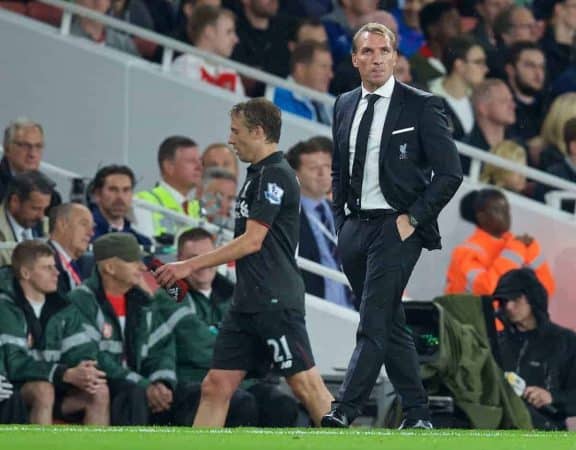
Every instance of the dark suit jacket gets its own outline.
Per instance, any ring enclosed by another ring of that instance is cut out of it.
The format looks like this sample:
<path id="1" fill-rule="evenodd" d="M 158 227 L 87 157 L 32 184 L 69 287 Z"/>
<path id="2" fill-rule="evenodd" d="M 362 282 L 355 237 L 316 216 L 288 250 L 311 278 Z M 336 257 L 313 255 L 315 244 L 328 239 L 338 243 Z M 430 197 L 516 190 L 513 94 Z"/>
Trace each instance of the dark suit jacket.
<path id="1" fill-rule="evenodd" d="M 301 207 L 300 216 L 300 229 L 298 254 L 302 257 L 318 263 L 320 263 L 320 252 L 308 218 L 303 209 Z M 324 278 L 305 270 L 301 271 L 307 294 L 308 293 L 321 298 L 325 298 L 325 285 Z"/>
<path id="2" fill-rule="evenodd" d="M 410 213 L 419 223 L 417 231 L 423 240 L 423 246 L 429 250 L 441 248 L 437 219 L 439 213 L 452 197 L 462 182 L 462 171 L 456 147 L 451 137 L 443 105 L 443 101 L 439 98 L 396 81 L 383 130 L 380 153 L 379 182 L 383 194 L 392 207 L 402 213 Z M 334 109 L 333 137 L 334 143 L 333 172 L 333 204 L 336 228 L 340 230 L 345 220 L 345 206 L 350 182 L 349 171 L 349 138 L 354 115 L 361 96 L 361 87 L 343 94 L 337 98 Z M 393 131 L 411 127 L 415 130 L 392 135 Z M 435 175 L 431 179 L 431 169 Z"/>
<path id="3" fill-rule="evenodd" d="M 66 270 L 63 265 L 60 254 L 52 242 L 52 240 L 47 241 L 47 242 L 54 252 L 56 266 L 59 272 L 57 288 L 58 292 L 62 295 L 66 295 L 71 289 L 70 279 L 69 278 Z M 76 268 L 79 276 L 82 281 L 89 277 L 94 267 L 94 257 L 90 254 L 86 253 L 75 261 Z"/>

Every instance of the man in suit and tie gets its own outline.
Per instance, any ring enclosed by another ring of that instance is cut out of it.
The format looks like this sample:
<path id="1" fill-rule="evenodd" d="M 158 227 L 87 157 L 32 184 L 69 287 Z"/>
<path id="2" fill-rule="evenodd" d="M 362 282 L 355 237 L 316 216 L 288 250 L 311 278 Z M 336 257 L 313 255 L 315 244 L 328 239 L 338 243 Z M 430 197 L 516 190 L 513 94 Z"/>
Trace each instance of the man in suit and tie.
<path id="1" fill-rule="evenodd" d="M 38 171 L 30 171 L 14 176 L 10 182 L 3 202 L 0 207 L 0 242 L 8 242 L 17 243 L 43 236 L 42 223 L 45 211 L 50 205 L 53 192 L 53 182 Z M 12 249 L 1 249 L 0 254 L 0 265 L 11 264 Z"/>
<path id="2" fill-rule="evenodd" d="M 363 26 L 353 38 L 352 63 L 359 71 L 362 82 L 361 86 L 338 97 L 336 101 L 333 129 L 334 150 L 333 161 L 333 206 L 340 254 L 344 270 L 360 303 L 360 322 L 357 334 L 357 342 L 337 401 L 322 421 L 324 427 L 346 427 L 360 414 L 384 363 L 388 375 L 401 399 L 405 418 L 400 428 L 432 428 L 427 397 L 420 378 L 417 356 L 411 334 L 407 328 L 401 300 L 403 291 L 423 248 L 431 250 L 441 248 L 437 216 L 457 190 L 462 180 L 462 173 L 456 148 L 451 138 L 441 99 L 395 81 L 392 75 L 397 58 L 396 36 L 382 24 L 370 23 Z"/>
<path id="3" fill-rule="evenodd" d="M 336 237 L 333 214 L 327 195 L 331 188 L 331 176 L 332 154 L 331 149 L 305 141 L 295 145 L 286 153 L 286 159 L 297 175 L 300 184 L 301 194 L 300 227 L 298 254 L 302 257 L 339 271 L 341 270 L 341 263 L 336 247 Z M 307 293 L 323 298 L 333 303 L 349 308 L 353 308 L 347 286 L 304 270 L 302 274 Z"/>
<path id="4" fill-rule="evenodd" d="M 53 208 L 50 213 L 49 224 L 50 237 L 48 244 L 54 252 L 56 267 L 59 273 L 58 280 L 58 291 L 62 296 L 80 285 L 84 279 L 89 277 L 94 266 L 92 254 L 86 254 L 89 245 L 94 233 L 94 223 L 91 211 L 83 205 L 76 203 L 66 203 Z"/>

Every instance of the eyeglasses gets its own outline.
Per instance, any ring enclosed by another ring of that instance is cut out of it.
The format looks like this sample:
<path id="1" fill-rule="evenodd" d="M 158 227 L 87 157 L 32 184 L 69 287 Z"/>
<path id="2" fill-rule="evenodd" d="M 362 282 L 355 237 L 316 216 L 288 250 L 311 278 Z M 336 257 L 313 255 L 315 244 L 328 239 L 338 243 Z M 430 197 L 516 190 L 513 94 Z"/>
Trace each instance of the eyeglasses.
<path id="1" fill-rule="evenodd" d="M 33 151 L 31 150 L 38 151 L 38 152 L 43 150 L 44 148 L 44 143 L 40 143 L 34 144 L 28 142 L 20 141 L 12 141 L 14 142 L 12 143 L 21 148 L 23 148 L 27 151 Z"/>

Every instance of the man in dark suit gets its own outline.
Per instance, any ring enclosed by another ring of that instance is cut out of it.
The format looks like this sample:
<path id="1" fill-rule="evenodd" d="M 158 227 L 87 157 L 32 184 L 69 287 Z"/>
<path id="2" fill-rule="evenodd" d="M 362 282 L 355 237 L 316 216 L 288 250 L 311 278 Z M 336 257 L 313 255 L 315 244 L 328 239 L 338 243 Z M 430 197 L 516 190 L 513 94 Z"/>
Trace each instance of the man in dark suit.
<path id="1" fill-rule="evenodd" d="M 411 334 L 407 328 L 401 300 L 403 291 L 423 248 L 441 249 L 437 216 L 457 190 L 462 180 L 462 173 L 456 148 L 451 138 L 441 99 L 395 81 L 392 75 L 397 57 L 395 35 L 383 25 L 370 23 L 361 28 L 355 36 L 352 57 L 353 65 L 358 68 L 363 86 L 337 97 L 333 129 L 334 148 L 333 165 L 333 204 L 339 249 L 344 270 L 361 305 L 357 342 L 337 401 L 322 422 L 323 426 L 346 427 L 359 415 L 384 364 L 388 375 L 401 399 L 405 415 L 401 428 L 432 428 L 425 391 L 420 378 L 417 356 Z"/>
<path id="2" fill-rule="evenodd" d="M 66 203 L 58 206 L 50 212 L 49 223 L 50 238 L 47 243 L 54 250 L 56 267 L 59 273 L 58 280 L 58 292 L 63 295 L 80 285 L 85 279 L 89 277 L 94 267 L 93 255 L 86 253 L 94 232 L 94 222 L 90 210 L 83 205 L 75 203 Z"/>
<path id="3" fill-rule="evenodd" d="M 300 185 L 301 194 L 300 225 L 298 255 L 305 258 L 335 270 L 341 271 L 341 264 L 339 255 L 336 249 L 336 236 L 333 215 L 328 196 L 331 186 L 332 142 L 329 147 L 317 144 L 318 138 L 308 141 L 296 143 L 286 154 L 286 159 L 297 175 Z M 330 302 L 349 308 L 353 307 L 348 288 L 343 284 L 303 270 L 302 275 L 307 293 L 323 298 Z"/>

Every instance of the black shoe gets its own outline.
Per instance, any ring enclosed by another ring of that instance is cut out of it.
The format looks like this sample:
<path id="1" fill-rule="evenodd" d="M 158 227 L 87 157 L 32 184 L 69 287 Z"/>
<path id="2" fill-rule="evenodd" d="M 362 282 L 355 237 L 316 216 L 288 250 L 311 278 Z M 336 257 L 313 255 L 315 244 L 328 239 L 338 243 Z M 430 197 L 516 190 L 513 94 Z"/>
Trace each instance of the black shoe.
<path id="1" fill-rule="evenodd" d="M 432 424 L 429 420 L 417 419 L 404 419 L 398 429 L 400 430 L 407 429 L 423 429 L 430 430 L 434 428 Z"/>
<path id="2" fill-rule="evenodd" d="M 321 426 L 325 428 L 349 428 L 350 422 L 347 416 L 336 408 L 333 408 L 330 412 L 323 416 L 321 420 Z"/>

